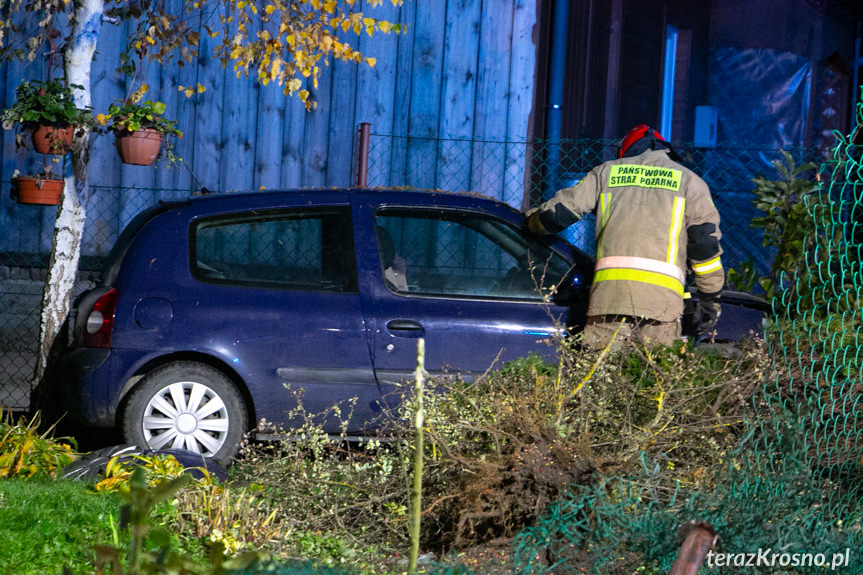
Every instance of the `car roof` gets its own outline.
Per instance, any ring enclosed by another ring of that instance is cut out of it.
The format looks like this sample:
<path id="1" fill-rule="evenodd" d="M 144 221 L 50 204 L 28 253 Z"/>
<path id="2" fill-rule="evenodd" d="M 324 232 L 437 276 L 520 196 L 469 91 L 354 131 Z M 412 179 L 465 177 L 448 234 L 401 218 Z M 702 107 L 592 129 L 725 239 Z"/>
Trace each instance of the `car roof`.
<path id="1" fill-rule="evenodd" d="M 245 200 L 257 205 L 278 202 L 279 198 L 289 194 L 331 194 L 335 196 L 347 197 L 372 193 L 385 196 L 387 203 L 403 203 L 407 204 L 420 203 L 426 204 L 426 200 L 429 196 L 442 197 L 455 200 L 456 205 L 469 205 L 476 202 L 484 203 L 518 213 L 518 210 L 498 199 L 475 192 L 454 192 L 442 190 L 430 190 L 426 189 L 381 187 L 382 188 L 304 188 L 277 190 L 214 192 L 195 193 L 185 200 L 163 203 L 164 210 L 181 205 L 202 205 L 210 202 L 242 205 Z"/>

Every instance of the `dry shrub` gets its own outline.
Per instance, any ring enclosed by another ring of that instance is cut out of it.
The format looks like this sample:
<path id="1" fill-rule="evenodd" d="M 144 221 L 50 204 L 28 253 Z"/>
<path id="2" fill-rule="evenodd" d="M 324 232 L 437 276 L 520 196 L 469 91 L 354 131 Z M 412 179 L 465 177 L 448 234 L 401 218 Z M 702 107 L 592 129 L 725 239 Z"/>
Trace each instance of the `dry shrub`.
<path id="1" fill-rule="evenodd" d="M 575 485 L 597 485 L 603 477 L 624 476 L 641 470 L 647 464 L 659 470 L 658 495 L 669 494 L 679 482 L 692 486 L 711 484 L 716 466 L 738 443 L 742 419 L 770 364 L 760 342 L 747 343 L 728 358 L 716 353 L 694 352 L 690 347 L 650 351 L 633 344 L 614 354 L 585 351 L 567 341 L 559 343 L 557 363 L 550 364 L 534 356 L 515 361 L 470 383 L 458 380 L 432 381 L 425 396 L 426 430 L 423 502 L 423 550 L 438 553 L 511 538 L 538 518 Z M 412 439 L 412 402 L 406 399 L 391 416 L 390 440 L 359 444 L 328 436 L 301 407 L 290 416 L 301 423 L 280 441 L 248 445 L 232 471 L 234 479 L 278 506 L 284 529 L 292 534 L 280 544 L 285 554 L 301 545 L 328 546 L 318 533 L 334 534 L 355 548 L 324 551 L 342 558 L 364 549 L 397 551 L 407 545 L 407 517 Z M 342 417 L 337 409 L 327 417 Z"/>
<path id="2" fill-rule="evenodd" d="M 514 362 L 472 383 L 443 383 L 426 403 L 428 410 L 425 534 L 427 544 L 446 550 L 512 537 L 524 527 L 533 523 L 545 508 L 573 485 L 590 485 L 603 476 L 626 475 L 649 462 L 663 466 L 662 487 L 672 490 L 677 483 L 709 483 L 715 462 L 723 459 L 738 441 L 742 418 L 769 363 L 760 342 L 749 343 L 727 358 L 715 353 L 694 353 L 690 348 L 649 350 L 633 343 L 614 354 L 585 351 L 567 342 L 560 345 L 558 365 L 545 363 L 535 356 Z"/>
<path id="3" fill-rule="evenodd" d="M 290 534 L 290 530 L 280 516 L 278 507 L 266 498 L 262 498 L 251 493 L 245 489 L 230 489 L 208 482 L 198 482 L 178 492 L 174 505 L 176 515 L 174 522 L 177 531 L 191 534 L 199 538 L 207 538 L 213 542 L 221 542 L 229 554 L 233 555 L 241 551 L 258 550 L 271 543 L 278 542 Z"/>

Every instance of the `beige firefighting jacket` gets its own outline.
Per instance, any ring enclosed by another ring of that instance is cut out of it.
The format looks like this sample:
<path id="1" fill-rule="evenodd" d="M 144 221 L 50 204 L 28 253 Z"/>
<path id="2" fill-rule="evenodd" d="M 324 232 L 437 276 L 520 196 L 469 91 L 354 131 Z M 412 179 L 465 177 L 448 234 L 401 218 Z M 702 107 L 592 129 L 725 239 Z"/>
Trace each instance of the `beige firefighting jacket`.
<path id="1" fill-rule="evenodd" d="M 724 273 L 721 262 L 719 215 L 712 201 L 707 184 L 692 171 L 671 160 L 666 150 L 650 150 L 639 155 L 608 161 L 596 167 L 576 186 L 558 191 L 556 195 L 533 211 L 528 223 L 535 231 L 556 233 L 590 213 L 596 213 L 596 234 L 597 257 L 588 315 L 629 315 L 663 321 L 675 320 L 682 315 L 687 262 L 691 266 L 699 293 L 702 297 L 717 297 L 724 286 Z"/>

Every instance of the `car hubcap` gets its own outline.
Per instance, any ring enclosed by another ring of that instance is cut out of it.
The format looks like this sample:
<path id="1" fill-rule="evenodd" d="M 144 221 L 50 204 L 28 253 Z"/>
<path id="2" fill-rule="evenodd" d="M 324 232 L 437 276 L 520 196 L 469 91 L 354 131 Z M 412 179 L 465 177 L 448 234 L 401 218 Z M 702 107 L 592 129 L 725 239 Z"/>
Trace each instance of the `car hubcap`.
<path id="1" fill-rule="evenodd" d="M 215 392 L 205 385 L 194 382 L 177 382 L 163 388 L 150 400 L 146 407 L 142 424 L 145 441 L 151 449 L 182 448 L 209 456 L 214 456 L 225 443 L 229 427 L 229 416 L 225 404 Z"/>

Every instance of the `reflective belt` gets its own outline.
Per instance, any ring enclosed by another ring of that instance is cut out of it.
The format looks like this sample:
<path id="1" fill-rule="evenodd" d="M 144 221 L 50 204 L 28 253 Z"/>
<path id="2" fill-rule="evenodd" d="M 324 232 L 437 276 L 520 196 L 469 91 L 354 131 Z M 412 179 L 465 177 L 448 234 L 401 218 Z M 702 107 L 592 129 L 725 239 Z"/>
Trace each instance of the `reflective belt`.
<path id="1" fill-rule="evenodd" d="M 660 273 L 630 269 L 623 269 L 616 268 L 612 269 L 603 269 L 596 272 L 594 279 L 595 284 L 605 281 L 618 280 L 625 280 L 660 286 L 673 291 L 682 298 L 684 293 L 684 289 L 683 284 L 676 279 Z"/>
<path id="2" fill-rule="evenodd" d="M 718 256 L 705 262 L 700 264 L 693 264 L 693 270 L 696 275 L 705 275 L 722 268 L 721 260 L 722 259 Z"/>
<path id="3" fill-rule="evenodd" d="M 681 286 L 685 281 L 685 272 L 675 264 L 647 258 L 630 256 L 611 256 L 600 258 L 597 262 L 595 268 L 598 271 L 608 269 L 625 269 L 643 271 L 661 274 L 669 276 L 677 281 Z"/>

